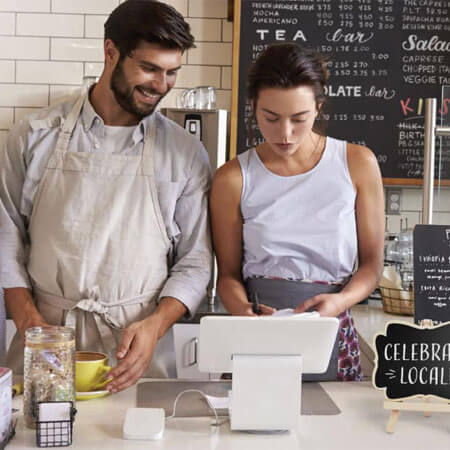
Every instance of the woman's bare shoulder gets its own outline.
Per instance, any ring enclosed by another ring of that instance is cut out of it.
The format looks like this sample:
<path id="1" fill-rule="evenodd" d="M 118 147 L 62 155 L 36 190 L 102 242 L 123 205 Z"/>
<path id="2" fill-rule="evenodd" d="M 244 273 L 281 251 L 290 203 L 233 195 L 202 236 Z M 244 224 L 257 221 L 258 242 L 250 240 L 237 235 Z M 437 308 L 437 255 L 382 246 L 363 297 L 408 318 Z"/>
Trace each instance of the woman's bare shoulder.
<path id="1" fill-rule="evenodd" d="M 242 186 L 242 175 L 240 166 L 239 162 L 237 158 L 232 159 L 217 169 L 214 175 L 213 183 L 219 184 L 230 185 L 235 185 Z"/>
<path id="2" fill-rule="evenodd" d="M 351 143 L 347 143 L 347 160 L 350 173 L 352 179 L 355 184 L 359 184 L 373 177 L 377 178 L 381 176 L 377 158 L 373 151 L 367 147 Z"/>
<path id="3" fill-rule="evenodd" d="M 378 168 L 378 162 L 376 157 L 373 151 L 367 147 L 360 145 L 349 143 L 347 143 L 347 159 L 349 166 L 350 170 L 355 169 L 363 169 L 365 168 L 370 169 L 370 167 L 374 168 Z"/>

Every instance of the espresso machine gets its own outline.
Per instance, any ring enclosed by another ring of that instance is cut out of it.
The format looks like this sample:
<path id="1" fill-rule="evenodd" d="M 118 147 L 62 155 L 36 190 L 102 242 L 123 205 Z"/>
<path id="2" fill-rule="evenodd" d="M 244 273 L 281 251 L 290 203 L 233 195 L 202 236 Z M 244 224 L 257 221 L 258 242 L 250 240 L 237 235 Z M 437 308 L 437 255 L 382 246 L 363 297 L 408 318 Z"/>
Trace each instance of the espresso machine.
<path id="1" fill-rule="evenodd" d="M 211 167 L 213 172 L 226 162 L 227 150 L 227 110 L 223 109 L 202 109 L 180 108 L 162 108 L 161 113 L 184 128 L 191 134 L 197 137 L 203 144 L 209 156 Z M 213 304 L 216 293 L 217 265 L 215 259 L 214 260 L 211 280 L 208 287 L 208 303 Z"/>

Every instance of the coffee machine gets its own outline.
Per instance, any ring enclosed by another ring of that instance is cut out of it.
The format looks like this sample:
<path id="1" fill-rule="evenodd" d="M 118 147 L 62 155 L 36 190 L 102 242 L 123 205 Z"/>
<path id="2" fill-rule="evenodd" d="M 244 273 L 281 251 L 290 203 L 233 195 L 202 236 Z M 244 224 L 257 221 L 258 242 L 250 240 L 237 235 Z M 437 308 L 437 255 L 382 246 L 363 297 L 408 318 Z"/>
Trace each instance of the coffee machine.
<path id="1" fill-rule="evenodd" d="M 209 156 L 211 167 L 213 171 L 225 163 L 227 155 L 227 110 L 221 109 L 202 109 L 162 108 L 161 113 L 184 128 L 191 134 L 197 137 L 203 144 Z M 214 259 L 211 281 L 208 287 L 208 303 L 213 304 L 216 293 L 217 265 Z"/>

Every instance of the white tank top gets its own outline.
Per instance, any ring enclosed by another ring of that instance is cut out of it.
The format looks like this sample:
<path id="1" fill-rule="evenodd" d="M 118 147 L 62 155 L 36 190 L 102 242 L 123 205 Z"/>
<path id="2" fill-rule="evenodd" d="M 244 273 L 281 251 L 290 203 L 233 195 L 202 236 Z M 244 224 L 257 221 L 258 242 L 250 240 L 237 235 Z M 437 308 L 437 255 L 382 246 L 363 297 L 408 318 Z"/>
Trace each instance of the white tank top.
<path id="1" fill-rule="evenodd" d="M 310 171 L 299 175 L 286 177 L 277 175 L 267 169 L 253 148 L 238 156 L 243 178 L 243 186 L 241 198 L 241 211 L 243 219 L 243 280 L 253 277 L 274 277 L 288 279 L 333 282 L 340 282 L 351 275 L 357 258 L 357 241 L 355 211 L 356 192 L 350 176 L 347 161 L 346 142 L 327 137 L 324 151 L 320 160 Z"/>

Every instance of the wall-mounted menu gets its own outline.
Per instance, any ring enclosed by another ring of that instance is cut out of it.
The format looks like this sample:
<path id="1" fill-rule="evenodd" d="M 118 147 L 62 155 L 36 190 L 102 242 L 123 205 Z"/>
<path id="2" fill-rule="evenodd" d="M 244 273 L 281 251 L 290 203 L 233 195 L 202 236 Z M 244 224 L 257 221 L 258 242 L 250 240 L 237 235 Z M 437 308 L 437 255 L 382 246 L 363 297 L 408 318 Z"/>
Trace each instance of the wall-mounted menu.
<path id="1" fill-rule="evenodd" d="M 441 86 L 450 84 L 450 0 L 235 0 L 235 50 L 239 53 L 234 66 L 233 87 L 234 91 L 233 106 L 231 154 L 240 153 L 260 142 L 261 136 L 255 131 L 253 140 L 249 136 L 247 130 L 251 115 L 251 108 L 246 98 L 246 79 L 249 67 L 260 52 L 270 43 L 292 41 L 315 48 L 329 58 L 330 75 L 328 89 L 327 134 L 369 147 L 376 153 L 386 184 L 419 184 L 423 172 L 424 98 L 438 98 L 439 117 L 449 115 L 450 98 L 441 98 Z M 446 138 L 437 159 L 436 178 L 450 179 L 450 138 Z"/>
<path id="2" fill-rule="evenodd" d="M 415 312 L 415 322 L 419 324 L 422 319 L 431 319 L 435 324 L 450 321 L 450 226 L 434 225 L 416 225 L 414 229 L 413 239 L 414 269 L 414 290 Z"/>

